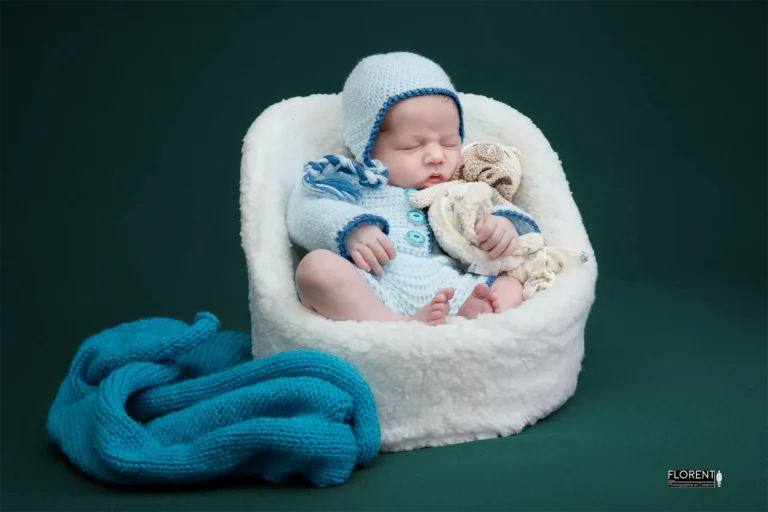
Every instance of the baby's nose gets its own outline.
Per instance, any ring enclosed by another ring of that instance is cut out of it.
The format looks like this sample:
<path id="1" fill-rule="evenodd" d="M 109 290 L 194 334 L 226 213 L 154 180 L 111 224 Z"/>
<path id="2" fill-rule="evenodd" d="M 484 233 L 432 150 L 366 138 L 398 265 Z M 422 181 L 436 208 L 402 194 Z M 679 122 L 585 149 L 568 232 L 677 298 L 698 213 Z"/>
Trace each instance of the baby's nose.
<path id="1" fill-rule="evenodd" d="M 439 163 L 443 161 L 444 156 L 442 150 L 438 147 L 431 147 L 427 152 L 427 161 L 430 163 Z"/>

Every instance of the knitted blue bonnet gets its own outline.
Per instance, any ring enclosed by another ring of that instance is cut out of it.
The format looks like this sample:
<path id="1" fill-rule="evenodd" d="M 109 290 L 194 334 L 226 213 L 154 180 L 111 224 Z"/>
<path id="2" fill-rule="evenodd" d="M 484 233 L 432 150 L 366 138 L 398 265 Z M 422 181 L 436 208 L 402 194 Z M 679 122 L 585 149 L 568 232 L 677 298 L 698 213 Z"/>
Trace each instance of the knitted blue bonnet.
<path id="1" fill-rule="evenodd" d="M 341 199 L 354 201 L 360 199 L 360 187 L 377 188 L 387 182 L 388 172 L 381 162 L 371 159 L 370 155 L 379 132 L 380 126 L 387 112 L 398 102 L 411 97 L 432 94 L 441 94 L 453 99 L 459 111 L 461 138 L 464 142 L 464 119 L 462 105 L 450 78 L 438 64 L 427 58 L 410 52 L 393 52 L 365 57 L 357 64 L 346 80 L 342 93 L 344 131 L 343 136 L 346 149 L 354 156 L 354 160 L 338 155 L 329 155 L 316 162 L 310 162 L 305 166 L 304 185 L 315 191 L 326 193 Z"/>
<path id="2" fill-rule="evenodd" d="M 441 94 L 451 97 L 455 102 L 459 110 L 462 141 L 464 136 L 463 113 L 461 103 L 450 79 L 440 66 L 427 58 L 409 52 L 394 52 L 370 56 L 359 62 L 346 80 L 342 94 L 344 130 L 344 140 L 347 148 L 354 156 L 357 161 L 368 167 L 373 167 L 370 157 L 381 123 L 391 107 L 398 102 L 411 97 L 432 94 Z"/>

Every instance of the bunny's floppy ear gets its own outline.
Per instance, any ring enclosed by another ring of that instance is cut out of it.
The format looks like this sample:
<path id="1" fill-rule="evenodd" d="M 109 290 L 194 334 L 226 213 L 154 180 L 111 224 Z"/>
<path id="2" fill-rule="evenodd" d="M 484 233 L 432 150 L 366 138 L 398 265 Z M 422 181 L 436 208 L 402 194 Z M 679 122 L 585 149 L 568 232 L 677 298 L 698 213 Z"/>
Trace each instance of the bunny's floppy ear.
<path id="1" fill-rule="evenodd" d="M 457 168 L 449 181 L 456 181 L 463 180 L 465 164 L 463 161 Z"/>
<path id="2" fill-rule="evenodd" d="M 507 145 L 502 147 L 506 158 L 504 160 L 499 173 L 496 175 L 497 181 L 492 184 L 498 193 L 507 202 L 511 203 L 521 184 L 522 176 L 522 151 L 516 147 L 511 145 Z"/>

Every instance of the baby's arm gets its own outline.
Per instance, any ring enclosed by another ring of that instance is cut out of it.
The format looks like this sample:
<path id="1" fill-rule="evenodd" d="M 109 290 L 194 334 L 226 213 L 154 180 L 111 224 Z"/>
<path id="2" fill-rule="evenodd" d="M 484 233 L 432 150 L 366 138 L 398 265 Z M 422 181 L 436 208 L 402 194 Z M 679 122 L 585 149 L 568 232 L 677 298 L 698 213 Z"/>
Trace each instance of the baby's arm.
<path id="1" fill-rule="evenodd" d="M 347 237 L 358 227 L 365 224 L 375 224 L 388 236 L 389 232 L 389 223 L 383 217 L 371 214 L 359 205 L 311 192 L 305 188 L 300 179 L 292 191 L 288 201 L 287 216 L 287 226 L 291 240 L 306 250 L 326 249 L 352 262 L 347 246 Z"/>
<path id="2" fill-rule="evenodd" d="M 534 219 L 528 214 L 517 206 L 507 203 L 509 204 L 499 204 L 494 207 L 491 213 L 494 215 L 504 217 L 511 221 L 515 228 L 519 236 L 521 236 L 532 233 L 540 233 L 540 228 Z"/>

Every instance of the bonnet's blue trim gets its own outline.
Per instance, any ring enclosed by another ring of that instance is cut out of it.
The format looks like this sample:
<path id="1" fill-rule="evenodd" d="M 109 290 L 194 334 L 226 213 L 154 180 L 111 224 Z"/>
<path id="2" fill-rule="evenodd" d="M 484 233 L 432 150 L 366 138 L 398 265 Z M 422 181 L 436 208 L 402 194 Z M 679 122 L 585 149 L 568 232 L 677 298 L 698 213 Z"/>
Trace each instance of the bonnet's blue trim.
<path id="1" fill-rule="evenodd" d="M 313 191 L 327 194 L 339 200 L 345 200 L 353 202 L 359 201 L 362 197 L 362 191 L 360 187 L 375 189 L 387 183 L 389 172 L 381 162 L 375 161 L 365 167 L 351 159 L 344 156 L 327 155 L 317 162 L 312 161 L 308 162 L 305 167 L 302 182 L 305 187 Z"/>
<path id="2" fill-rule="evenodd" d="M 448 89 L 440 88 L 420 88 L 401 93 L 388 98 L 377 114 L 368 142 L 363 153 L 363 163 L 366 165 L 372 165 L 370 155 L 379 132 L 381 124 L 385 116 L 391 107 L 398 102 L 408 98 L 426 95 L 438 94 L 448 96 L 454 100 L 459 111 L 460 123 L 460 134 L 463 145 L 465 135 L 464 126 L 463 108 L 460 100 L 455 92 Z"/>
<path id="3" fill-rule="evenodd" d="M 363 224 L 377 224 L 387 237 L 390 231 L 390 227 L 388 221 L 382 217 L 370 214 L 362 214 L 354 218 L 340 231 L 337 234 L 336 240 L 340 256 L 350 261 L 353 261 L 347 247 L 347 237 L 358 227 Z"/>
<path id="4" fill-rule="evenodd" d="M 500 209 L 492 212 L 493 215 L 502 216 L 508 219 L 512 222 L 520 236 L 532 233 L 541 233 L 540 229 L 534 219 L 526 215 L 516 211 L 504 209 Z"/>

